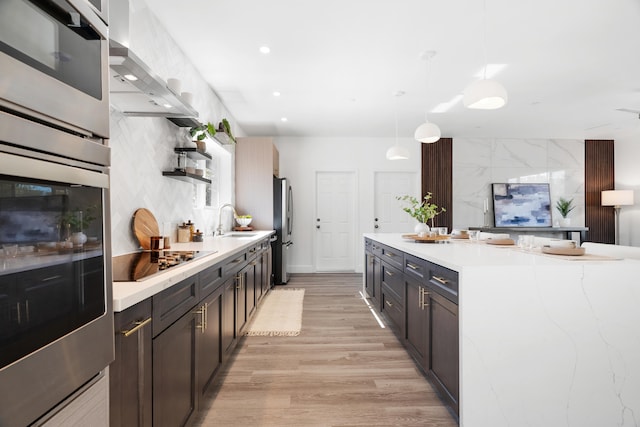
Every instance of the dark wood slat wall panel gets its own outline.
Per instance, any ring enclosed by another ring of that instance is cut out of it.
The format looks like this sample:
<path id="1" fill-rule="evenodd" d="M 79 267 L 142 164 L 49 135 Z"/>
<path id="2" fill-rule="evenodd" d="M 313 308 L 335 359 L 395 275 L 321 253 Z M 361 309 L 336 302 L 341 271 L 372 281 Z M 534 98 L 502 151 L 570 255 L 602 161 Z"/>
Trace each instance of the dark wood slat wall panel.
<path id="1" fill-rule="evenodd" d="M 615 214 L 613 208 L 601 206 L 601 191 L 614 189 L 614 140 L 585 140 L 585 226 L 589 228 L 587 241 L 613 244 L 615 240 Z"/>
<path id="2" fill-rule="evenodd" d="M 430 201 L 440 207 L 444 207 L 446 211 L 436 217 L 434 222 L 435 226 L 439 226 L 448 227 L 450 231 L 452 227 L 453 200 L 452 189 L 452 150 L 453 138 L 441 138 L 437 143 L 422 143 L 422 173 L 421 188 L 423 197 L 430 191 L 433 197 Z"/>

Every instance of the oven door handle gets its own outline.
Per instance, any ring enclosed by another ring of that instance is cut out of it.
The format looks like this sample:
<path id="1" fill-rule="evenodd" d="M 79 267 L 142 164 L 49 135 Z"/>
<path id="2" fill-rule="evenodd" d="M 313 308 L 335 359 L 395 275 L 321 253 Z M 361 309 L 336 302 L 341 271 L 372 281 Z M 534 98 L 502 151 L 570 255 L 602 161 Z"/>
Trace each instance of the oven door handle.
<path id="1" fill-rule="evenodd" d="M 70 184 L 82 185 L 107 189 L 109 188 L 109 178 L 107 174 L 88 170 L 82 168 L 64 165 L 56 163 L 4 153 L 0 153 L 0 168 L 3 174 L 21 177 L 49 180 Z"/>
<path id="2" fill-rule="evenodd" d="M 98 16 L 87 4 L 86 0 L 66 0 L 66 2 L 79 12 L 86 21 L 88 21 L 90 25 L 95 31 L 99 33 L 104 40 L 108 40 L 108 33 L 107 26 Z"/>

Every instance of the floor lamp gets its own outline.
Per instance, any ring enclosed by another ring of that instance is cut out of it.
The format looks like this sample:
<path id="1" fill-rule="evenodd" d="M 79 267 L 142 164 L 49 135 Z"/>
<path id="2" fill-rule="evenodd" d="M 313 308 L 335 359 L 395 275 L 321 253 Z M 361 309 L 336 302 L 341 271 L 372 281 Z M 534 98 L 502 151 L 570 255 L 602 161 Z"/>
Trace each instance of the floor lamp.
<path id="1" fill-rule="evenodd" d="M 608 190 L 602 191 L 601 198 L 601 206 L 613 206 L 615 211 L 615 245 L 620 245 L 619 217 L 621 206 L 634 205 L 634 194 L 633 190 Z"/>

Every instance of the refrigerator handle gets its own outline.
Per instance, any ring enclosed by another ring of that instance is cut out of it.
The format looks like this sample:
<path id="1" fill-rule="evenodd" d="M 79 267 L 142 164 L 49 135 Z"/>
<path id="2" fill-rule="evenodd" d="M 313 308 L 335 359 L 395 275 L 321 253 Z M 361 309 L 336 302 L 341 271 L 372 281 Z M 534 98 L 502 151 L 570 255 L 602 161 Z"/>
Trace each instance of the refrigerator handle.
<path id="1" fill-rule="evenodd" d="M 288 204 L 287 209 L 289 210 L 290 214 L 290 219 L 288 222 L 288 229 L 287 231 L 290 236 L 292 234 L 293 220 L 293 205 L 292 192 L 292 188 L 290 185 L 288 188 Z"/>

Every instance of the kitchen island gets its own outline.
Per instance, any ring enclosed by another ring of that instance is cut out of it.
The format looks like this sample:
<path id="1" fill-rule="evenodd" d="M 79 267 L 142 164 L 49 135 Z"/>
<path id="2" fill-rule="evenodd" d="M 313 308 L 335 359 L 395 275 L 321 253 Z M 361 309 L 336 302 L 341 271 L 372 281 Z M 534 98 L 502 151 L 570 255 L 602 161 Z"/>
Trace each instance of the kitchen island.
<path id="1" fill-rule="evenodd" d="M 400 234 L 365 234 L 365 239 L 382 248 L 393 249 L 396 262 L 399 254 L 415 268 L 416 258 L 457 273 L 457 344 L 459 352 L 457 401 L 460 425 L 468 427 L 483 426 L 637 426 L 640 422 L 640 287 L 637 278 L 640 274 L 640 261 L 606 259 L 594 260 L 578 257 L 563 257 L 523 251 L 516 248 L 463 241 L 434 244 L 417 243 L 402 238 Z M 383 266 L 387 264 L 382 250 L 380 257 Z"/>

